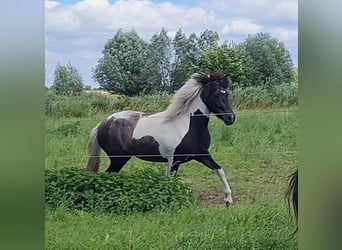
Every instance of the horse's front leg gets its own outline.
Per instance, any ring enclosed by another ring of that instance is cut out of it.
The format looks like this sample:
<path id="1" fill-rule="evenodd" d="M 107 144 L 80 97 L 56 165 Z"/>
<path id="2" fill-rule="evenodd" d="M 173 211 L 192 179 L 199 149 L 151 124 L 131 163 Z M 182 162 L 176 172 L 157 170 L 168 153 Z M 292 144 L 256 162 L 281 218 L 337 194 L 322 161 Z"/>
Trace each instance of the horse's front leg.
<path id="1" fill-rule="evenodd" d="M 221 182 L 224 188 L 224 193 L 225 197 L 224 200 L 226 204 L 226 206 L 228 206 L 233 203 L 232 194 L 228 181 L 228 180 L 223 169 L 218 165 L 208 153 L 208 155 L 199 157 L 196 157 L 195 160 L 202 163 L 206 166 L 215 171 L 220 179 Z"/>
<path id="2" fill-rule="evenodd" d="M 182 162 L 180 161 L 174 161 L 173 157 L 169 157 L 168 160 L 168 169 L 167 173 L 169 177 L 175 177 L 177 173 L 179 166 Z"/>

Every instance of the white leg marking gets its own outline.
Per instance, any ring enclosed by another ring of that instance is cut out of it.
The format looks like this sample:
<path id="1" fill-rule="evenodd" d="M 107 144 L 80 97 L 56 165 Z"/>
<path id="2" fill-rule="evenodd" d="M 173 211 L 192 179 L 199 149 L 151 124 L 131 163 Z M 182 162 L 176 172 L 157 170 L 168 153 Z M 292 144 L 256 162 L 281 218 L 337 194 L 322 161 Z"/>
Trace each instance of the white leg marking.
<path id="1" fill-rule="evenodd" d="M 221 168 L 216 170 L 217 174 L 219 177 L 224 187 L 224 192 L 225 196 L 224 200 L 227 204 L 228 205 L 233 203 L 232 195 L 231 194 L 231 190 L 225 174 L 224 170 Z"/>
<path id="2" fill-rule="evenodd" d="M 171 169 L 173 161 L 173 157 L 167 157 L 168 162 L 168 166 L 167 173 L 170 178 L 171 176 Z"/>

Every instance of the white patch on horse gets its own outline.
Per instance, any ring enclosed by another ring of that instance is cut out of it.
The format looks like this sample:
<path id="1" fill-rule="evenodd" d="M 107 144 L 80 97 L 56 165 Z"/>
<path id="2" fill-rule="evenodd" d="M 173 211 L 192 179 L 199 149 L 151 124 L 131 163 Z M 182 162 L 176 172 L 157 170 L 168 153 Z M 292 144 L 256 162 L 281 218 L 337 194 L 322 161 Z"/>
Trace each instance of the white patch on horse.
<path id="1" fill-rule="evenodd" d="M 188 131 L 189 127 L 190 117 L 188 116 L 178 117 L 171 122 L 169 121 L 165 121 L 165 116 L 162 112 L 151 116 L 143 117 L 139 120 L 133 134 L 133 139 L 139 139 L 145 136 L 152 136 L 159 144 L 159 152 L 163 158 L 167 158 L 167 156 L 173 155 L 175 149 L 180 143 L 183 138 Z"/>
<path id="2" fill-rule="evenodd" d="M 210 112 L 206 105 L 205 105 L 200 97 L 201 96 L 197 96 L 189 106 L 188 111 L 192 114 L 193 114 L 198 110 L 200 110 L 202 114 L 203 114 L 207 117 L 210 118 Z"/>
<path id="3" fill-rule="evenodd" d="M 113 118 L 124 118 L 124 119 L 128 118 L 139 119 L 143 116 L 143 112 L 136 111 L 130 110 L 126 110 L 128 111 L 123 111 L 115 113 L 107 117 L 107 120 L 109 120 Z"/>

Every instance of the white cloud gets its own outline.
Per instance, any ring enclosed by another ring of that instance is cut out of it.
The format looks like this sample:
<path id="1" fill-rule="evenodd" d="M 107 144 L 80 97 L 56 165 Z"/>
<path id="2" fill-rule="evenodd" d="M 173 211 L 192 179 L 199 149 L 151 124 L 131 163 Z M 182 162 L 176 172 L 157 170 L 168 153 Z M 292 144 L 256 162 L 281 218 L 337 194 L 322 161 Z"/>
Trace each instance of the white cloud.
<path id="1" fill-rule="evenodd" d="M 297 22 L 298 4 L 297 0 L 243 0 L 239 1 L 213 0 L 204 0 L 190 6 L 174 4 L 170 2 L 154 3 L 148 0 L 119 0 L 111 3 L 107 0 L 82 0 L 74 4 L 65 5 L 55 1 L 45 0 L 46 22 L 46 66 L 48 74 L 47 79 L 50 83 L 51 76 L 57 61 L 63 63 L 72 62 L 78 68 L 89 85 L 92 67 L 97 63 L 104 45 L 116 32 L 120 27 L 126 32 L 134 28 L 140 36 L 148 40 L 163 27 L 167 30 L 171 37 L 180 27 L 186 33 L 194 32 L 198 33 L 208 29 L 218 31 L 222 41 L 226 40 L 238 42 L 244 40 L 248 34 L 254 34 L 258 32 L 267 32 L 289 45 L 296 60 L 297 54 Z"/>
<path id="2" fill-rule="evenodd" d="M 279 27 L 274 29 L 269 30 L 270 35 L 271 34 L 279 40 L 280 40 L 284 42 L 291 41 L 296 41 L 298 38 L 298 31 L 296 30 L 291 29 L 287 29 L 283 27 Z"/>
<path id="3" fill-rule="evenodd" d="M 298 18 L 298 0 L 257 0 L 259 1 L 251 0 L 244 0 L 240 2 L 240 3 L 244 10 L 244 14 L 250 16 L 250 18 L 256 18 L 262 22 L 265 22 L 271 24 L 288 22 L 286 23 L 293 23 L 297 22 Z"/>
<path id="4" fill-rule="evenodd" d="M 112 4 L 105 0 L 83 0 L 74 5 L 64 6 L 59 5 L 55 2 L 51 1 L 47 1 L 46 16 L 46 28 L 47 32 L 53 32 L 57 31 L 72 32 L 88 29 L 113 30 L 120 28 L 125 29 L 135 28 L 136 30 L 147 31 L 155 30 L 163 27 L 172 30 L 182 27 L 188 28 L 199 27 L 215 22 L 215 18 L 207 13 L 205 9 L 195 7 L 191 8 L 180 7 L 171 3 L 167 2 L 159 4 L 155 4 L 147 0 L 130 0 L 126 1 L 120 0 Z"/>
<path id="5" fill-rule="evenodd" d="M 45 3 L 45 9 L 47 10 L 51 10 L 55 8 L 61 4 L 59 2 L 46 0 Z"/>
<path id="6" fill-rule="evenodd" d="M 256 24 L 249 20 L 235 20 L 230 23 L 225 24 L 222 30 L 222 33 L 226 35 L 235 35 L 233 36 L 239 35 L 243 35 L 254 34 L 262 31 L 262 27 Z"/>

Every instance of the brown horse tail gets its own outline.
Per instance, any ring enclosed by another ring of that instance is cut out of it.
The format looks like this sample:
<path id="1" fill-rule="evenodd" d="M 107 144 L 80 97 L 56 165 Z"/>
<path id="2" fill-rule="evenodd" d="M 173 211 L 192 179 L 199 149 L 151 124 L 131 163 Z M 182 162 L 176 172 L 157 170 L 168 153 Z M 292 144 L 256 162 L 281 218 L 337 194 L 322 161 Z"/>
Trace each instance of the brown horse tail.
<path id="1" fill-rule="evenodd" d="M 91 171 L 98 172 L 100 165 L 101 159 L 100 154 L 101 156 L 101 150 L 100 146 L 98 142 L 97 134 L 98 130 L 98 126 L 97 126 L 91 131 L 88 147 L 88 154 L 89 158 L 88 160 L 87 169 Z"/>
<path id="2" fill-rule="evenodd" d="M 286 198 L 289 211 L 291 211 L 291 205 L 296 219 L 298 222 L 298 168 L 294 173 L 289 176 L 289 185 L 286 194 Z"/>

